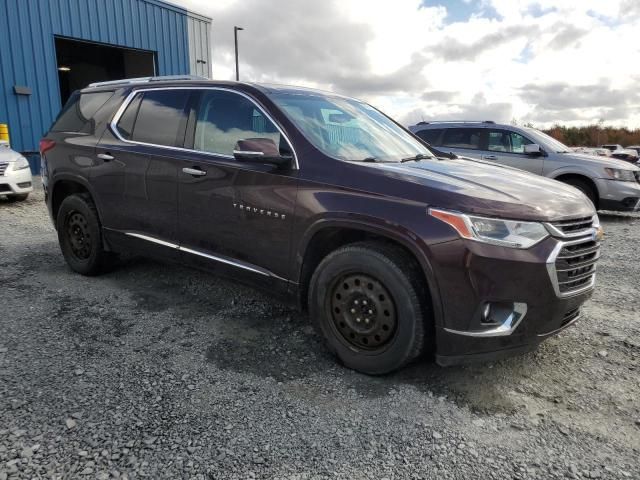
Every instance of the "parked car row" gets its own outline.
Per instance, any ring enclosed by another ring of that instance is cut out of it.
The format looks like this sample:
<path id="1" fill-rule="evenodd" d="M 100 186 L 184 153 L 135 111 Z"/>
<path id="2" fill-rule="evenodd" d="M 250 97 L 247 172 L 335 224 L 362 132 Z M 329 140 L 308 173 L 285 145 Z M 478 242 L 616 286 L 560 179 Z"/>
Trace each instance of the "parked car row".
<path id="1" fill-rule="evenodd" d="M 575 187 L 585 194 L 599 210 L 635 211 L 640 207 L 640 176 L 638 168 L 620 160 L 579 153 L 537 129 L 495 123 L 491 121 L 482 122 L 422 122 L 409 127 L 412 132 L 436 148 L 462 156 L 516 168 L 557 180 Z"/>
<path id="2" fill-rule="evenodd" d="M 636 164 L 640 164 L 640 146 L 630 146 L 625 148 L 618 144 L 608 144 L 598 147 L 578 147 L 574 148 L 574 151 L 593 155 L 615 158 Z"/>
<path id="3" fill-rule="evenodd" d="M 29 194 L 33 189 L 31 171 L 29 167 L 29 162 L 20 154 L 11 149 L 8 142 L 0 140 L 0 196 L 6 196 L 11 201 L 23 201 L 27 199 Z"/>
<path id="4" fill-rule="evenodd" d="M 97 275 L 112 265 L 116 254 L 131 251 L 214 271 L 269 291 L 306 309 L 329 347 L 345 366 L 370 374 L 387 374 L 429 351 L 442 366 L 498 358 L 533 349 L 545 339 L 578 322 L 581 306 L 593 291 L 602 233 L 595 206 L 633 209 L 640 198 L 639 169 L 627 163 L 570 153 L 566 147 L 537 131 L 486 123 L 422 124 L 413 128 L 415 135 L 372 106 L 352 98 L 310 89 L 232 82 L 153 78 L 93 85 L 73 95 L 40 144 L 45 199 L 69 268 L 83 275 Z"/>

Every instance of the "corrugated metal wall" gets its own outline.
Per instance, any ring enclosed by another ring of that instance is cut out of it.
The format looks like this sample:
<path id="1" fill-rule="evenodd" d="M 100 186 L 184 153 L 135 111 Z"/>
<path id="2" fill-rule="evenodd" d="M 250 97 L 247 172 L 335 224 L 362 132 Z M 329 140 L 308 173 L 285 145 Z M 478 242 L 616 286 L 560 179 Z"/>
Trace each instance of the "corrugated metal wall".
<path id="1" fill-rule="evenodd" d="M 61 36 L 156 52 L 158 75 L 197 74 L 209 77 L 211 69 L 209 54 L 210 19 L 188 12 L 184 9 L 158 0 L 0 0 L 0 123 L 9 123 L 12 147 L 19 151 L 37 150 L 38 141 L 61 109 L 54 36 Z M 15 95 L 14 85 L 30 87 L 32 95 Z"/>

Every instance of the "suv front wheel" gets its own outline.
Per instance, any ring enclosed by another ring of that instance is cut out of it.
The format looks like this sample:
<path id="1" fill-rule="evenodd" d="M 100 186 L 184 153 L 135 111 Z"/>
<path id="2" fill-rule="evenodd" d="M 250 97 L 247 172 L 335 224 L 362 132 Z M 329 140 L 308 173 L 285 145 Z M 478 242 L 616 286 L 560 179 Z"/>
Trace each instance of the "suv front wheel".
<path id="1" fill-rule="evenodd" d="M 382 243 L 363 242 L 345 246 L 333 252 L 321 261 L 311 279 L 308 303 L 311 316 L 317 328 L 326 339 L 329 349 L 348 367 L 361 372 L 374 375 L 385 374 L 400 368 L 420 355 L 424 349 L 427 306 L 421 286 L 419 268 L 400 248 Z"/>
<path id="2" fill-rule="evenodd" d="M 101 227 L 96 207 L 89 194 L 74 194 L 65 198 L 60 205 L 56 219 L 56 224 L 60 248 L 67 263 L 74 271 L 83 275 L 92 276 L 100 273 L 114 261 L 113 254 L 105 251 L 103 247 Z"/>

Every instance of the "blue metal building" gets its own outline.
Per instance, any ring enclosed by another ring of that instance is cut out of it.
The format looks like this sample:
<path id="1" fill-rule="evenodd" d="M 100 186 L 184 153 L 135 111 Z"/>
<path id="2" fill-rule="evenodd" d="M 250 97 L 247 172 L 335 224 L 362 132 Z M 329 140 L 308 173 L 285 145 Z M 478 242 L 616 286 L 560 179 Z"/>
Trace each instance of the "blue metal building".
<path id="1" fill-rule="evenodd" d="M 209 77 L 211 72 L 210 49 L 211 19 L 161 0 L 0 0 L 0 123 L 9 124 L 12 148 L 21 152 L 37 151 L 39 139 L 48 128 L 71 92 L 91 82 L 144 76 L 193 74 Z"/>

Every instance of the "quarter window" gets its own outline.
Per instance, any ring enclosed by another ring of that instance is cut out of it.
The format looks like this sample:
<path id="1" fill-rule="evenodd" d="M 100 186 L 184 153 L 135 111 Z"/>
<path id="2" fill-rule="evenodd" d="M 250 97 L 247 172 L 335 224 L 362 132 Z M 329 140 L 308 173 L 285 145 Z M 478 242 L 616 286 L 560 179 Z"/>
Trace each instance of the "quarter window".
<path id="1" fill-rule="evenodd" d="M 462 128 L 452 128 L 447 130 L 446 128 L 442 142 L 442 146 L 454 148 L 473 149 L 480 149 L 480 142 L 482 129 Z"/>
<path id="2" fill-rule="evenodd" d="M 489 130 L 488 145 L 488 150 L 497 152 L 516 153 L 524 153 L 524 145 L 535 143 L 525 137 L 515 132 L 503 130 Z"/>
<path id="3" fill-rule="evenodd" d="M 194 148 L 200 151 L 232 156 L 235 145 L 238 140 L 253 138 L 269 138 L 278 146 L 280 146 L 280 133 L 273 123 L 248 99 L 238 94 L 225 91 L 209 90 L 203 92 L 197 112 L 197 120 L 195 129 Z"/>
<path id="4" fill-rule="evenodd" d="M 185 129 L 187 120 L 187 105 L 190 95 L 190 90 L 158 90 L 144 92 L 134 99 L 129 105 L 118 122 L 118 132 L 126 139 L 130 139 L 137 142 L 167 146 L 183 146 Z"/>
<path id="5" fill-rule="evenodd" d="M 114 95 L 113 91 L 77 94 L 72 95 L 66 104 L 53 125 L 50 131 L 57 132 L 72 132 L 91 133 L 93 130 L 93 118 L 97 111 Z"/>

